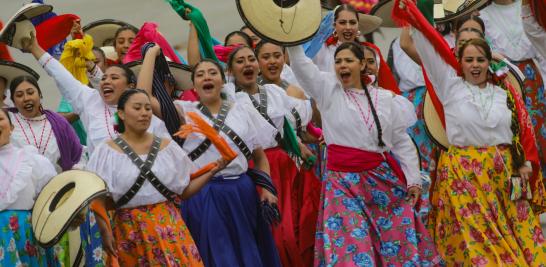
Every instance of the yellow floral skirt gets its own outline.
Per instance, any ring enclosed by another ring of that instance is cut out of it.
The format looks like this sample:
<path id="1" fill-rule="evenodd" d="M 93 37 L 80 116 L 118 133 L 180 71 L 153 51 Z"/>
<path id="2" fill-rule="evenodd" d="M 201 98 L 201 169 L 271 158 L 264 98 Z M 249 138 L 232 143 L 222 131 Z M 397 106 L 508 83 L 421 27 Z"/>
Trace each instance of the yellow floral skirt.
<path id="1" fill-rule="evenodd" d="M 428 225 L 439 252 L 449 266 L 546 266 L 546 244 L 538 218 L 533 212 L 528 201 L 524 200 L 512 201 L 510 197 L 509 178 L 512 172 L 512 161 L 509 147 L 487 147 L 483 148 L 469 147 L 460 148 L 452 146 L 441 154 L 438 165 L 438 172 L 431 198 L 433 207 L 429 218 Z"/>

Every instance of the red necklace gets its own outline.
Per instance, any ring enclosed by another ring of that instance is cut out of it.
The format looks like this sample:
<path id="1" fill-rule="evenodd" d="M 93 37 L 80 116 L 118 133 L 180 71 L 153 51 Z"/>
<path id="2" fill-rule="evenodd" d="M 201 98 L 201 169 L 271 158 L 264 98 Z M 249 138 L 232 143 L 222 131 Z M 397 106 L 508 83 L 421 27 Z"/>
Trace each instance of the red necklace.
<path id="1" fill-rule="evenodd" d="M 46 140 L 46 142 L 43 148 L 42 147 L 44 134 L 45 130 L 47 127 L 47 122 L 48 122 L 47 118 L 45 118 L 38 120 L 31 120 L 24 118 L 23 118 L 26 122 L 29 128 L 32 135 L 34 141 L 34 145 L 42 155 L 44 155 L 47 149 L 47 147 L 50 141 L 52 133 L 52 128 L 50 131 Z M 30 123 L 30 121 L 44 121 L 41 132 L 40 136 L 40 140 L 38 144 L 38 142 L 36 136 Z M 32 145 L 31 141 L 26 132 L 24 127 L 22 125 L 18 115 L 16 113 L 15 117 L 17 122 L 20 127 L 23 134 L 27 142 L 27 144 Z"/>
<path id="2" fill-rule="evenodd" d="M 111 133 L 110 129 L 111 123 L 110 125 L 109 121 L 112 115 L 107 105 L 105 105 L 104 112 L 105 121 L 106 125 L 106 128 L 111 139 L 112 139 L 119 134 L 114 128 L 113 131 L 114 134 Z"/>
<path id="3" fill-rule="evenodd" d="M 356 92 L 352 90 L 345 90 L 345 92 L 349 98 L 357 107 L 360 113 L 362 119 L 370 132 L 375 123 L 373 119 L 371 119 L 371 105 L 368 105 L 368 108 L 367 113 L 365 116 L 363 109 L 355 95 L 361 95 L 365 97 L 365 93 L 357 92 Z M 378 98 L 378 94 L 376 90 L 374 97 L 374 106 L 377 107 Z"/>

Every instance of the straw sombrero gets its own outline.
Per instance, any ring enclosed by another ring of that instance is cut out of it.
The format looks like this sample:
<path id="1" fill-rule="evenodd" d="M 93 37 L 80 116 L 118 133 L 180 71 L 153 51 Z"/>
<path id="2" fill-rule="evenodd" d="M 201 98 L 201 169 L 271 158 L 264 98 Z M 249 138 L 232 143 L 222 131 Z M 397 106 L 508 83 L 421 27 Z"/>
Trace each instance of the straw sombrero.
<path id="1" fill-rule="evenodd" d="M 177 63 L 176 62 L 168 61 L 169 69 L 174 78 L 176 82 L 177 89 L 184 91 L 184 90 L 188 90 L 194 88 L 194 86 L 191 80 L 191 74 L 192 72 L 190 67 L 186 65 Z M 135 61 L 124 64 L 131 69 L 138 78 L 142 64 L 142 60 L 137 60 L 139 61 Z"/>
<path id="2" fill-rule="evenodd" d="M 107 187 L 104 181 L 95 174 L 87 171 L 71 170 L 62 173 L 52 178 L 39 194 L 32 210 L 32 222 L 33 232 L 38 243 L 45 248 L 50 247 L 57 243 L 63 235 L 68 229 L 73 219 L 88 206 L 91 201 L 107 194 Z"/>
<path id="3" fill-rule="evenodd" d="M 446 131 L 442 125 L 441 120 L 433 104 L 428 91 L 425 96 L 423 111 L 425 125 L 426 130 L 428 134 L 435 143 L 444 149 L 447 149 L 450 145 L 447 136 Z M 513 69 L 509 64 L 508 66 L 509 70 L 508 75 L 506 78 L 514 88 L 518 91 L 520 95 L 524 98 L 524 95 L 522 90 L 523 86 L 523 81 L 520 77 L 517 71 Z"/>
<path id="4" fill-rule="evenodd" d="M 322 8 L 330 10 L 334 9 L 337 6 L 341 4 L 342 4 L 340 0 L 320 0 Z"/>
<path id="5" fill-rule="evenodd" d="M 321 21 L 321 6 L 320 1 L 314 0 L 236 0 L 237 7 L 240 15 L 247 26 L 260 37 L 280 45 L 291 46 L 301 44 L 312 38 L 319 28 Z"/>
<path id="6" fill-rule="evenodd" d="M 28 67 L 22 64 L 16 62 L 0 60 L 0 77 L 6 79 L 6 86 L 9 86 L 12 80 L 17 77 L 25 75 L 31 76 L 35 78 L 37 80 L 39 80 L 40 76 L 35 71 Z"/>
<path id="7" fill-rule="evenodd" d="M 32 4 L 27 4 L 20 8 L 8 21 L 5 26 L 0 33 L 0 42 L 6 43 L 8 45 L 15 48 L 21 49 L 22 45 L 21 40 L 25 38 L 31 38 L 31 32 L 36 33 L 34 26 L 30 20 L 35 17 L 51 11 L 54 8 L 50 5 L 35 3 L 30 3 Z"/>
<path id="8" fill-rule="evenodd" d="M 104 46 L 114 46 L 114 38 L 116 31 L 120 28 L 124 26 L 128 26 L 134 30 L 134 32 L 138 32 L 138 28 L 128 23 L 122 21 L 111 19 L 104 19 L 102 20 L 94 21 L 82 27 L 83 32 L 93 37 L 94 42 L 95 46 L 101 47 Z"/>

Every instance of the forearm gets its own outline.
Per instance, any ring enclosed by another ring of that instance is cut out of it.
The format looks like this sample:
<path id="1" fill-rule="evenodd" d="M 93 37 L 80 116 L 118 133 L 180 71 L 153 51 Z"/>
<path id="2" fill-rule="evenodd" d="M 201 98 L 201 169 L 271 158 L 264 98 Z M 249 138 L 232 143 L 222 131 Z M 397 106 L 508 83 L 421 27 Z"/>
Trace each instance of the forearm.
<path id="1" fill-rule="evenodd" d="M 258 149 L 254 149 L 253 154 L 252 153 L 254 164 L 256 169 L 260 170 L 268 174 L 269 176 L 270 172 L 270 168 L 267 157 L 263 149 L 261 148 L 256 148 Z"/>
<path id="2" fill-rule="evenodd" d="M 182 200 L 185 200 L 189 198 L 201 190 L 210 180 L 214 176 L 216 172 L 210 171 L 190 181 L 189 185 L 188 185 L 184 191 L 180 196 Z"/>
<path id="3" fill-rule="evenodd" d="M 194 66 L 201 61 L 201 57 L 199 47 L 199 42 L 197 34 L 197 30 L 196 32 L 195 27 L 190 21 L 190 30 L 189 34 L 187 51 L 188 61 L 189 65 L 193 67 Z"/>
<path id="4" fill-rule="evenodd" d="M 409 28 L 404 28 L 401 33 L 400 38 L 400 46 L 403 51 L 417 64 L 421 65 L 421 60 L 409 32 Z"/>

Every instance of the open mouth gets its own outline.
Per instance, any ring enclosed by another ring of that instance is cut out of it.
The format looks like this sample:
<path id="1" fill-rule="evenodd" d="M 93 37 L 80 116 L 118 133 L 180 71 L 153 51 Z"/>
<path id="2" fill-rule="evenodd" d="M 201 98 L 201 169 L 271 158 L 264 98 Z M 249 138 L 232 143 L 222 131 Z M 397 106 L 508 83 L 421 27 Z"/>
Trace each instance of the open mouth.
<path id="1" fill-rule="evenodd" d="M 351 32 L 345 32 L 341 35 L 343 35 L 344 39 L 348 40 L 353 38 L 353 33 Z"/>
<path id="2" fill-rule="evenodd" d="M 113 95 L 114 91 L 112 88 L 104 88 L 103 91 L 103 95 L 105 98 L 110 96 Z"/>
<path id="3" fill-rule="evenodd" d="M 243 71 L 243 75 L 246 79 L 251 80 L 254 76 L 254 70 L 250 69 L 247 69 Z"/>
<path id="4" fill-rule="evenodd" d="M 278 72 L 279 68 L 275 65 L 271 65 L 268 67 L 268 71 L 272 74 L 276 74 Z"/>
<path id="5" fill-rule="evenodd" d="M 207 83 L 203 84 L 203 90 L 206 91 L 212 91 L 214 88 L 214 84 L 212 83 Z"/>
<path id="6" fill-rule="evenodd" d="M 351 73 L 347 71 L 343 71 L 339 73 L 339 75 L 343 83 L 345 83 L 349 82 L 351 77 Z"/>
<path id="7" fill-rule="evenodd" d="M 34 108 L 34 104 L 30 103 L 28 103 L 24 105 L 23 108 L 24 110 L 28 112 L 32 112 Z"/>
<path id="8" fill-rule="evenodd" d="M 479 70 L 475 70 L 471 71 L 471 74 L 473 78 L 479 78 L 481 74 L 481 71 Z"/>

